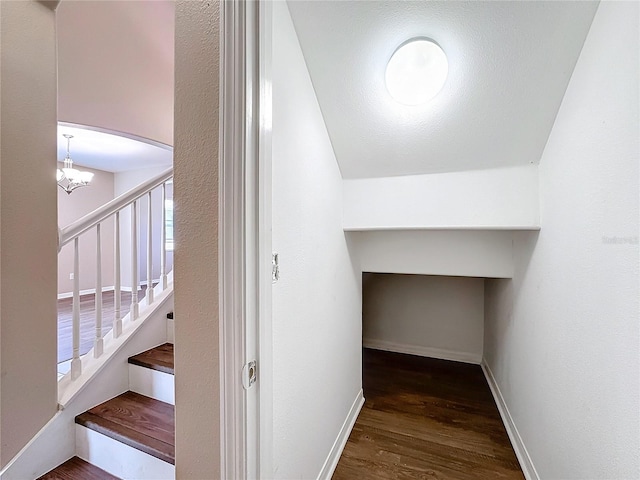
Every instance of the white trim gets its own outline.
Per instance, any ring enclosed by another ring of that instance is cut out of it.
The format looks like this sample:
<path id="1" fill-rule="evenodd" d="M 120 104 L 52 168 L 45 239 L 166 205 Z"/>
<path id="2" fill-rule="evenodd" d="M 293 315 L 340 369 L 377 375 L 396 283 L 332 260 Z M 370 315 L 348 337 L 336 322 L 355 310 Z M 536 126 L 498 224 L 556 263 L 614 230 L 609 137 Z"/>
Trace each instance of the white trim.
<path id="1" fill-rule="evenodd" d="M 520 435 L 502 394 L 494 377 L 490 368 L 485 359 L 483 359 L 481 365 L 484 374 L 491 391 L 510 440 L 524 474 L 526 480 L 539 480 L 540 478 L 536 470 L 532 460 Z"/>
<path id="2" fill-rule="evenodd" d="M 247 117 L 246 43 L 248 31 L 246 10 L 250 4 L 245 2 L 223 2 L 221 12 L 221 48 L 220 129 L 219 208 L 219 229 L 220 341 L 220 437 L 225 440 L 220 443 L 221 467 L 220 478 L 247 478 L 247 466 L 250 461 L 247 457 L 247 395 L 242 386 L 240 373 L 245 362 L 246 352 L 246 276 L 247 272 L 246 231 L 247 212 L 245 201 L 247 183 L 246 170 L 247 157 L 246 152 L 245 124 Z"/>
<path id="3" fill-rule="evenodd" d="M 271 344 L 264 329 L 270 333 L 271 280 L 271 109 L 270 62 L 271 8 L 268 2 L 223 2 L 221 25 L 221 74 L 220 103 L 221 107 L 220 178 L 220 327 L 221 433 L 221 478 L 272 478 L 272 451 Z M 259 381 L 247 391 L 243 389 L 239 373 L 246 362 L 254 359 L 258 360 Z"/>
<path id="4" fill-rule="evenodd" d="M 272 2 L 256 2 L 258 9 L 258 89 L 258 115 L 259 119 L 258 134 L 258 225 L 257 251 L 258 259 L 258 322 L 256 336 L 258 343 L 258 355 L 260 380 L 257 385 L 258 389 L 258 468 L 259 478 L 266 479 L 273 477 L 273 357 L 272 332 L 272 161 L 272 39 L 273 23 Z"/>
<path id="5" fill-rule="evenodd" d="M 358 393 L 352 405 L 333 445 L 329 453 L 317 478 L 319 480 L 330 480 L 333 475 L 348 439 L 362 407 L 365 401 L 362 388 Z"/>
<path id="6" fill-rule="evenodd" d="M 97 289 L 93 288 L 89 288 L 91 289 L 80 290 L 79 295 L 81 296 L 93 294 L 95 295 Z M 71 298 L 73 297 L 73 292 L 64 292 L 57 295 L 58 300 L 62 299 Z M 116 290 L 114 286 L 106 286 L 102 288 L 102 293 Z M 132 292 L 132 287 L 128 286 L 121 286 L 121 292 Z M 160 283 L 160 278 L 151 280 L 156 285 Z M 139 281 L 139 285 L 147 285 L 148 282 L 145 280 L 140 282 Z"/>
<path id="7" fill-rule="evenodd" d="M 344 232 L 364 232 L 387 231 L 438 231 L 442 230 L 449 231 L 537 231 L 541 230 L 541 226 L 537 224 L 529 225 L 443 225 L 421 226 L 376 226 L 372 227 L 360 226 L 343 226 Z"/>
<path id="8" fill-rule="evenodd" d="M 260 132 L 263 123 L 261 107 L 260 58 L 260 2 L 249 2 L 245 10 L 245 33 L 244 37 L 245 75 L 244 81 L 245 87 L 244 136 L 245 159 L 244 166 L 244 233 L 244 310 L 245 314 L 244 337 L 245 354 L 243 364 L 259 359 L 258 372 L 262 372 L 262 358 L 259 358 L 259 315 L 263 312 L 260 293 L 266 272 L 261 261 L 261 224 L 260 219 L 262 194 L 260 178 L 261 169 Z M 245 397 L 245 478 L 260 478 L 259 392 L 262 382 L 247 389 Z"/>
<path id="9" fill-rule="evenodd" d="M 125 138 L 150 145 L 168 151 L 173 152 L 173 146 L 156 141 L 148 138 L 135 135 L 130 133 L 93 126 L 68 122 L 59 121 L 58 126 L 68 127 L 98 132 Z"/>
<path id="10" fill-rule="evenodd" d="M 96 291 L 95 287 L 90 289 L 80 290 L 79 295 L 82 296 L 91 294 L 95 295 Z M 73 292 L 64 292 L 57 295 L 58 300 L 69 298 L 73 298 Z M 102 292 L 114 291 L 116 287 L 112 286 L 102 287 Z"/>
<path id="11" fill-rule="evenodd" d="M 481 354 L 466 352 L 461 352 L 452 350 L 421 346 L 404 344 L 373 339 L 363 339 L 363 346 L 367 348 L 420 356 L 461 362 L 475 364 L 479 365 L 482 360 Z"/>

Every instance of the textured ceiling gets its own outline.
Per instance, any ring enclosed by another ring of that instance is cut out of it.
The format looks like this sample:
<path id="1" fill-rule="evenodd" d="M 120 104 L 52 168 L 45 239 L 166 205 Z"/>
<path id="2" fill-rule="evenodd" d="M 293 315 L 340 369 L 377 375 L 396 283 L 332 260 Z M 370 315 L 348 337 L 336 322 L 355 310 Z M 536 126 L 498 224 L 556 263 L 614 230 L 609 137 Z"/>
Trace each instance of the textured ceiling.
<path id="1" fill-rule="evenodd" d="M 456 171 L 537 163 L 541 156 L 570 77 L 597 7 L 597 2 L 450 2 L 308 1 L 289 1 L 288 5 L 344 179 Z M 403 106 L 393 101 L 384 87 L 384 74 L 387 61 L 396 48 L 406 40 L 418 36 L 430 37 L 441 45 L 449 59 L 449 77 L 441 93 L 427 104 L 416 107 Z"/>

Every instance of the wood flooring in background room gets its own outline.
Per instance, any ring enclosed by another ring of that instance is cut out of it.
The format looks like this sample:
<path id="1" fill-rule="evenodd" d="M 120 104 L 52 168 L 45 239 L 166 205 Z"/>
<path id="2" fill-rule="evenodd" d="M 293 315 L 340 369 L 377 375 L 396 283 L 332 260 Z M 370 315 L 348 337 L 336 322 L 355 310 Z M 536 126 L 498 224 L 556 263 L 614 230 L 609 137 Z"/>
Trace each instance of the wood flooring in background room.
<path id="1" fill-rule="evenodd" d="M 66 298 L 57 300 L 58 308 L 58 363 L 70 360 L 73 354 L 72 339 L 72 312 L 73 298 Z M 95 335 L 95 293 L 82 295 L 80 299 L 80 355 L 86 354 L 93 346 Z M 112 329 L 115 310 L 115 300 L 114 291 L 107 291 L 102 294 L 103 314 L 103 336 Z M 121 294 L 121 318 L 129 313 L 131 305 L 131 292 L 123 292 Z M 146 293 L 146 285 L 142 285 L 138 291 L 138 297 L 141 304 L 146 301 L 143 297 Z"/>
<path id="2" fill-rule="evenodd" d="M 366 400 L 350 436 L 332 480 L 375 479 L 467 480 L 490 479 L 525 479 L 480 366 L 368 349 L 363 350 L 363 389 Z"/>

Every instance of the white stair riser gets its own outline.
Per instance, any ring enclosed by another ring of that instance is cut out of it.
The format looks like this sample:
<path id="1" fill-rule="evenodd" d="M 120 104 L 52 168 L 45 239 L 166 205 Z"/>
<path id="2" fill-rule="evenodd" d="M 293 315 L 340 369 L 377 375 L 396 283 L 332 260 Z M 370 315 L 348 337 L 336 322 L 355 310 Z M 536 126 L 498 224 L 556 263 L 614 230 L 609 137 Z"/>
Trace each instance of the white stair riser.
<path id="1" fill-rule="evenodd" d="M 175 480 L 175 466 L 157 458 L 97 432 L 76 424 L 76 455 L 86 461 L 124 480 Z"/>
<path id="2" fill-rule="evenodd" d="M 137 365 L 129 364 L 129 389 L 134 392 L 174 405 L 175 405 L 174 384 L 174 376 L 169 374 Z"/>

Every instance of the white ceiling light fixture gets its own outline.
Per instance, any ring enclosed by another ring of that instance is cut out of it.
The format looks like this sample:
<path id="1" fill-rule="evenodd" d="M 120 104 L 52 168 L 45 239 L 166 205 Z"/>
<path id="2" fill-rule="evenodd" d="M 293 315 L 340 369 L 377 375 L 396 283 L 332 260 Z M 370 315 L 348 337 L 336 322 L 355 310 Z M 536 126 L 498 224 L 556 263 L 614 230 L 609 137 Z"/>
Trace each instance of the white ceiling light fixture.
<path id="1" fill-rule="evenodd" d="M 444 51 L 434 42 L 426 38 L 412 38 L 398 47 L 387 64 L 385 75 L 385 81 L 387 89 L 392 97 L 399 103 L 410 106 L 416 106 L 427 102 L 433 98 L 440 92 L 446 81 L 448 73 L 448 62 Z"/>
<path id="2" fill-rule="evenodd" d="M 63 169 L 57 169 L 57 183 L 68 195 L 77 188 L 89 185 L 94 175 L 93 173 L 79 170 L 73 168 L 73 161 L 70 156 L 69 145 L 70 147 L 70 140 L 74 136 L 69 134 L 62 134 L 67 140 L 67 148 L 66 155 L 63 161 Z"/>

